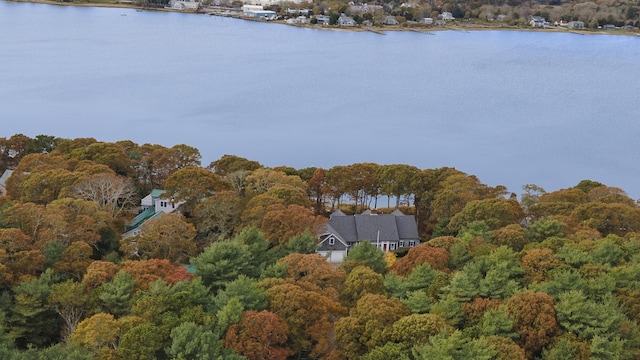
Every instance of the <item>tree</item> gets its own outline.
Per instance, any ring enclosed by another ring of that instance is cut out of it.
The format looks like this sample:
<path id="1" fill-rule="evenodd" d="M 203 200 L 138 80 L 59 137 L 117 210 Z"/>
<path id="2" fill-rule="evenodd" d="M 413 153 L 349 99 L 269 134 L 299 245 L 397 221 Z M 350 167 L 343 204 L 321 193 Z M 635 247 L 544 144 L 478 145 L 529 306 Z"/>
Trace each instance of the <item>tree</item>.
<path id="1" fill-rule="evenodd" d="M 315 216 L 311 210 L 297 205 L 293 204 L 285 207 L 284 205 L 273 205 L 268 208 L 260 226 L 260 230 L 273 245 L 284 245 L 292 238 L 302 235 L 306 231 L 317 233 L 319 228 L 322 224 L 326 223 L 326 219 L 320 216 Z"/>
<path id="2" fill-rule="evenodd" d="M 317 168 L 314 172 L 312 176 L 308 181 L 307 193 L 308 193 L 310 199 L 314 200 L 314 209 L 315 215 L 320 215 L 324 213 L 324 205 L 327 188 L 326 181 L 326 170 L 321 168 Z"/>
<path id="3" fill-rule="evenodd" d="M 129 314 L 130 312 L 135 285 L 135 282 L 131 276 L 122 270 L 114 277 L 112 281 L 106 282 L 99 286 L 95 291 L 98 295 L 102 311 L 112 314 L 117 317 L 122 317 Z"/>
<path id="4" fill-rule="evenodd" d="M 294 354 L 307 354 L 311 357 L 319 357 L 327 355 L 331 349 L 331 335 L 334 328 L 333 323 L 335 319 L 343 313 L 344 309 L 334 300 L 326 296 L 323 291 L 309 290 L 302 286 L 284 283 L 269 288 L 266 292 L 269 305 L 269 310 L 277 315 L 289 329 L 288 342 Z"/>
<path id="5" fill-rule="evenodd" d="M 264 218 L 270 206 L 278 204 L 282 205 L 285 203 L 282 199 L 266 194 L 262 194 L 255 196 L 248 201 L 241 215 L 241 221 L 242 225 L 260 228 Z"/>
<path id="6" fill-rule="evenodd" d="M 198 149 L 182 144 L 176 145 L 170 148 L 166 148 L 159 145 L 153 145 L 145 144 L 137 150 L 140 152 L 140 160 L 136 166 L 140 182 L 146 185 L 144 190 L 149 191 L 155 188 L 159 188 L 172 173 L 182 168 L 189 166 L 200 166 L 201 155 Z"/>
<path id="7" fill-rule="evenodd" d="M 91 264 L 87 267 L 86 272 L 82 280 L 82 282 L 89 291 L 90 291 L 97 287 L 106 282 L 111 281 L 118 271 L 118 267 L 115 263 L 103 261 L 96 260 L 91 262 Z"/>
<path id="8" fill-rule="evenodd" d="M 389 207 L 389 197 L 396 196 L 395 206 L 396 210 L 400 204 L 402 195 L 406 195 L 410 192 L 412 179 L 419 170 L 419 169 L 413 166 L 402 164 L 395 164 L 391 165 L 382 165 L 378 168 L 376 176 L 377 180 L 380 185 L 380 192 L 388 197 L 387 207 Z"/>
<path id="9" fill-rule="evenodd" d="M 118 344 L 118 340 L 120 333 L 120 326 L 118 322 L 111 314 L 103 313 L 98 313 L 80 322 L 75 331 L 71 334 L 70 343 L 77 346 L 81 346 L 90 349 L 94 354 L 98 354 L 101 348 L 105 348 L 116 349 Z"/>
<path id="10" fill-rule="evenodd" d="M 153 360 L 161 357 L 163 343 L 161 337 L 158 336 L 159 332 L 158 327 L 153 324 L 148 323 L 144 323 L 134 327 L 122 335 L 119 347 L 117 348 L 118 352 L 124 359 L 141 360 Z"/>
<path id="11" fill-rule="evenodd" d="M 532 358 L 540 354 L 543 348 L 552 342 L 553 337 L 559 333 L 559 328 L 556 320 L 555 301 L 548 294 L 537 292 L 525 291 L 515 295 L 506 301 L 507 310 L 514 321 L 514 330 L 520 335 L 516 341 L 525 351 L 528 358 Z"/>
<path id="12" fill-rule="evenodd" d="M 369 267 L 376 272 L 383 275 L 386 271 L 387 265 L 384 259 L 384 252 L 368 241 L 364 241 L 352 247 L 345 258 L 343 264 L 344 267 L 349 267 L 350 262 L 357 266 L 361 264 Z"/>
<path id="13" fill-rule="evenodd" d="M 61 342 L 66 343 L 76 328 L 83 315 L 85 305 L 88 299 L 88 295 L 83 284 L 72 280 L 65 281 L 67 282 L 52 285 L 48 303 L 61 317 L 63 321 L 61 333 Z"/>
<path id="14" fill-rule="evenodd" d="M 85 146 L 81 146 L 74 149 L 69 153 L 64 155 L 80 160 L 90 160 L 96 163 L 105 165 L 112 169 L 117 175 L 128 175 L 132 173 L 131 162 L 124 149 L 119 143 L 95 142 Z M 57 151 L 61 150 L 64 144 L 59 144 Z"/>
<path id="15" fill-rule="evenodd" d="M 335 326 L 335 336 L 338 346 L 347 359 L 356 359 L 377 347 L 384 345 L 389 339 L 393 331 L 392 325 L 403 317 L 409 315 L 408 309 L 402 305 L 399 299 L 389 298 L 383 295 L 373 294 L 366 294 L 357 301 L 356 307 L 351 309 L 349 316 L 339 319 Z"/>
<path id="16" fill-rule="evenodd" d="M 340 290 L 340 298 L 347 307 L 351 307 L 355 305 L 358 300 L 367 294 L 375 294 L 386 295 L 386 290 L 384 286 L 382 275 L 373 271 L 371 268 L 364 266 L 358 266 L 350 272 Z"/>
<path id="17" fill-rule="evenodd" d="M 223 358 L 223 350 L 221 342 L 212 331 L 201 325 L 196 324 L 192 322 L 184 322 L 172 329 L 170 336 L 172 340 L 171 346 L 167 349 L 167 353 L 171 358 L 180 359 L 186 359 L 211 360 Z"/>
<path id="18" fill-rule="evenodd" d="M 553 252 L 547 248 L 543 248 L 541 249 L 533 249 L 525 251 L 520 262 L 520 266 L 525 270 L 525 279 L 528 283 L 541 282 L 548 280 L 548 278 L 550 271 L 561 264 L 561 261 L 555 258 Z"/>
<path id="19" fill-rule="evenodd" d="M 145 221 L 142 226 L 141 233 L 130 239 L 126 239 L 120 248 L 130 257 L 136 256 L 145 259 L 153 258 L 162 259 L 166 259 L 176 264 L 180 264 L 186 262 L 190 257 L 195 255 L 197 251 L 196 243 L 193 241 L 196 235 L 196 231 L 195 227 L 186 221 L 182 215 L 175 213 L 168 213 L 156 218 Z"/>
<path id="20" fill-rule="evenodd" d="M 581 291 L 571 290 L 560 295 L 559 300 L 555 308 L 557 312 L 557 316 L 558 322 L 562 328 L 575 334 L 582 340 L 590 341 L 599 336 L 612 341 L 617 338 L 621 337 L 621 328 L 626 319 L 620 308 L 612 299 L 608 299 L 603 304 L 587 298 Z"/>
<path id="21" fill-rule="evenodd" d="M 417 266 L 425 263 L 437 270 L 448 271 L 449 254 L 445 249 L 441 248 L 433 247 L 428 244 L 422 244 L 409 249 L 408 253 L 393 265 L 390 270 L 396 272 L 401 276 L 406 276 Z"/>
<path id="22" fill-rule="evenodd" d="M 238 278 L 226 284 L 225 288 L 217 293 L 213 300 L 216 309 L 220 310 L 229 303 L 231 299 L 235 298 L 242 305 L 243 309 L 249 310 L 262 311 L 267 307 L 265 290 L 259 287 L 257 281 L 241 274 Z"/>
<path id="23" fill-rule="evenodd" d="M 267 311 L 258 312 L 250 310 L 243 314 L 239 324 L 231 325 L 226 334 L 224 341 L 225 346 L 234 350 L 252 360 L 285 360 L 291 354 L 291 350 L 286 348 L 287 334 L 288 328 L 278 318 L 275 314 Z"/>
<path id="24" fill-rule="evenodd" d="M 492 231 L 511 224 L 518 224 L 524 217 L 524 212 L 516 200 L 511 199 L 495 198 L 493 199 L 475 200 L 467 203 L 463 209 L 452 217 L 448 227 L 450 231 L 455 232 L 459 231 L 468 224 L 474 221 L 484 221 Z"/>
<path id="25" fill-rule="evenodd" d="M 145 290 L 149 288 L 150 284 L 158 280 L 174 275 L 177 265 L 166 259 L 150 259 L 148 260 L 131 260 L 125 261 L 120 264 L 120 270 L 130 275 L 136 283 L 136 289 L 140 289 Z"/>
<path id="26" fill-rule="evenodd" d="M 622 236 L 628 232 L 633 232 L 640 231 L 640 208 L 637 206 L 631 206 L 626 204 L 614 203 L 610 204 L 594 202 L 585 204 L 578 206 L 571 212 L 571 216 L 577 223 L 581 223 L 597 230 L 605 236 L 611 234 Z"/>
<path id="27" fill-rule="evenodd" d="M 251 273 L 249 252 L 247 246 L 235 241 L 221 241 L 212 244 L 197 256 L 191 259 L 191 263 L 194 267 L 195 274 L 202 279 L 203 283 L 207 286 L 211 286 L 214 293 L 223 288 L 228 282 L 238 278 L 239 275 Z"/>
<path id="28" fill-rule="evenodd" d="M 450 334 L 444 332 L 429 338 L 429 343 L 414 348 L 413 352 L 414 358 L 418 360 L 441 359 L 461 360 L 466 359 L 482 359 L 486 360 L 493 359 L 497 354 L 495 349 L 486 339 L 482 338 L 475 339 L 467 337 L 460 331 L 456 331 Z"/>
<path id="29" fill-rule="evenodd" d="M 233 173 L 239 171 L 246 171 L 250 172 L 258 169 L 263 167 L 260 163 L 256 161 L 252 161 L 245 158 L 240 157 L 233 155 L 228 155 L 224 154 L 221 158 L 213 162 L 207 167 L 215 173 L 224 178 Z"/>
<path id="30" fill-rule="evenodd" d="M 286 265 L 286 274 L 285 278 L 296 284 L 307 283 L 312 285 L 333 299 L 337 299 L 338 291 L 346 276 L 344 272 L 340 269 L 336 270 L 325 258 L 318 254 L 297 254 L 293 253 L 279 260 L 277 264 L 282 264 Z"/>
<path id="31" fill-rule="evenodd" d="M 15 342 L 18 347 L 23 349 L 29 346 L 44 347 L 52 344 L 56 341 L 59 334 L 60 326 L 60 319 L 56 313 L 46 305 L 51 291 L 50 286 L 52 279 L 52 273 L 48 271 L 41 275 L 38 279 L 24 281 L 14 288 L 15 296 L 11 314 L 9 318 L 9 335 Z"/>
<path id="32" fill-rule="evenodd" d="M 191 214 L 199 203 L 219 191 L 230 190 L 231 185 L 215 174 L 208 170 L 198 167 L 192 166 L 188 166 L 179 169 L 168 176 L 164 183 L 164 188 L 167 192 L 167 196 L 179 202 L 183 200 L 184 204 L 180 206 L 186 214 Z"/>
<path id="33" fill-rule="evenodd" d="M 430 337 L 434 336 L 443 332 L 451 334 L 454 330 L 444 319 L 434 314 L 413 314 L 403 317 L 393 323 L 391 337 L 393 341 L 404 345 L 406 349 L 428 343 Z"/>
<path id="34" fill-rule="evenodd" d="M 543 217 L 532 223 L 526 230 L 526 234 L 530 241 L 535 242 L 541 242 L 548 238 L 553 237 L 564 237 L 565 234 L 564 231 L 566 224 L 556 219 L 552 218 L 545 218 Z"/>
<path id="35" fill-rule="evenodd" d="M 78 281 L 81 281 L 88 267 L 92 261 L 91 256 L 93 253 L 93 249 L 86 243 L 79 241 L 77 241 L 72 243 L 63 251 L 62 256 L 57 262 L 53 264 L 53 270 L 59 273 L 63 273 L 74 278 Z"/>
<path id="36" fill-rule="evenodd" d="M 126 207 L 134 205 L 134 201 L 136 197 L 136 190 L 131 180 L 127 178 L 110 174 L 98 174 L 82 180 L 73 186 L 69 192 L 71 196 L 90 201 L 94 201 L 113 218 L 117 217 Z"/>
<path id="37" fill-rule="evenodd" d="M 236 193 L 232 191 L 221 191 L 204 200 L 196 206 L 193 215 L 193 219 L 197 229 L 198 238 L 208 239 L 211 241 L 217 241 L 227 239 L 232 235 L 235 228 L 239 223 L 242 208 L 240 199 Z"/>
<path id="38" fill-rule="evenodd" d="M 504 227 L 498 229 L 493 232 L 493 236 L 492 243 L 493 243 L 499 246 L 506 246 L 510 247 L 513 251 L 521 251 L 528 242 L 527 238 L 525 234 L 525 229 L 521 225 L 517 224 L 511 224 Z"/>

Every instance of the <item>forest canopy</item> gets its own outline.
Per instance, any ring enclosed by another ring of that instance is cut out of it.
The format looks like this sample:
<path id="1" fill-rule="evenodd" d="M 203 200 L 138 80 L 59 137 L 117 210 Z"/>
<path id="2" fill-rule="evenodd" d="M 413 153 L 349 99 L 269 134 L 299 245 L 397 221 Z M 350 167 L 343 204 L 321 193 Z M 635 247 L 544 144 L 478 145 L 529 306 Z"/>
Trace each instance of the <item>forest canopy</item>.
<path id="1" fill-rule="evenodd" d="M 549 192 L 534 184 L 524 185 L 520 194 L 509 193 L 504 186 L 489 187 L 474 176 L 453 168 L 421 169 L 411 165 L 363 163 L 322 168 L 265 167 L 258 162 L 230 154 L 203 166 L 199 150 L 183 143 L 171 147 L 127 141 L 103 142 L 91 138 L 65 139 L 47 135 L 0 138 L 0 171 L 11 170 L 0 203 L 0 357 L 15 359 L 374 359 L 614 359 L 640 358 L 640 206 L 621 189 L 586 179 L 573 187 Z M 370 208 L 386 214 L 398 209 L 415 216 L 422 241 L 418 246 L 386 252 L 367 242 L 354 246 L 341 264 L 333 264 L 317 253 L 319 231 L 334 210 L 354 215 Z M 122 237 L 139 213 L 141 200 L 155 189 L 163 189 L 162 197 L 178 204 L 177 211 L 144 221 L 139 234 Z"/>

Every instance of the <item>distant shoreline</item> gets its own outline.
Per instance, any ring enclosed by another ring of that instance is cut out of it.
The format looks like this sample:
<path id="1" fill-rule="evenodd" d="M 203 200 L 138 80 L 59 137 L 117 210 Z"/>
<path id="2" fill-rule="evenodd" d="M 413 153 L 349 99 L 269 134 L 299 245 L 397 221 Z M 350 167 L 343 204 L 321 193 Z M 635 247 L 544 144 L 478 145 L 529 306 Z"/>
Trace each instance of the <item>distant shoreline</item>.
<path id="1" fill-rule="evenodd" d="M 640 32 L 619 29 L 613 30 L 597 30 L 589 29 L 579 30 L 553 26 L 543 29 L 536 29 L 529 27 L 510 26 L 503 24 L 499 26 L 471 23 L 461 23 L 449 24 L 445 26 L 391 26 L 363 27 L 357 26 L 351 27 L 325 26 L 321 26 L 309 24 L 290 24 L 281 20 L 263 21 L 265 20 L 255 20 L 238 16 L 228 16 L 221 13 L 202 11 L 189 11 L 160 7 L 146 7 L 125 3 L 100 3 L 78 2 L 64 2 L 49 0 L 5 0 L 10 2 L 42 4 L 62 6 L 95 7 L 112 8 L 133 9 L 149 11 L 159 11 L 205 15 L 237 18 L 241 20 L 274 23 L 303 28 L 325 30 L 363 32 L 371 32 L 383 35 L 387 32 L 400 31 L 426 33 L 450 30 L 455 31 L 516 31 L 539 32 L 556 32 L 571 33 L 581 35 L 609 35 L 640 36 Z"/>

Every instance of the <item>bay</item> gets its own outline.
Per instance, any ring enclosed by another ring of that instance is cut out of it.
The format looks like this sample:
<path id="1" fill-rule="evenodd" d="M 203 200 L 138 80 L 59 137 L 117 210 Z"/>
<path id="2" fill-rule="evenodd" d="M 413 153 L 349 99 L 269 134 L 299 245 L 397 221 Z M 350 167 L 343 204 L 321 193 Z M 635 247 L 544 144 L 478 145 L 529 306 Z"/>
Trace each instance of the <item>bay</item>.
<path id="1" fill-rule="evenodd" d="M 509 191 L 520 193 L 522 184 L 534 183 L 550 191 L 575 185 L 584 178 L 623 188 L 632 198 L 640 198 L 640 147 L 639 140 L 640 46 L 639 37 L 520 31 L 477 31 L 387 32 L 385 36 L 370 32 L 328 31 L 202 15 L 109 8 L 58 6 L 0 1 L 0 136 L 48 134 L 66 138 L 93 137 L 104 142 L 128 139 L 138 143 L 188 144 L 201 150 L 204 166 L 226 153 L 242 156 L 270 166 L 329 167 L 360 162 L 405 163 L 424 168 L 450 166 L 479 177 L 484 184 L 508 186 Z"/>

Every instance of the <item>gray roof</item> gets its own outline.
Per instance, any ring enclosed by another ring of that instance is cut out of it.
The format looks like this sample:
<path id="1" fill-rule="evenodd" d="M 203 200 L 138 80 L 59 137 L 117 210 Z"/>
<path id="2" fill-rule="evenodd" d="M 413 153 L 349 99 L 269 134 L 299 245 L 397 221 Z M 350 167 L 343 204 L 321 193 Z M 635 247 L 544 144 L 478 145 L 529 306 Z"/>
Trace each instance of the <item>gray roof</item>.
<path id="1" fill-rule="evenodd" d="M 372 241 L 378 241 L 419 240 L 416 222 L 414 215 L 404 215 L 399 210 L 391 214 L 372 214 L 369 212 L 357 215 L 351 216 L 332 214 L 329 223 L 329 228 L 337 233 L 341 238 L 350 243 L 367 240 Z"/>

